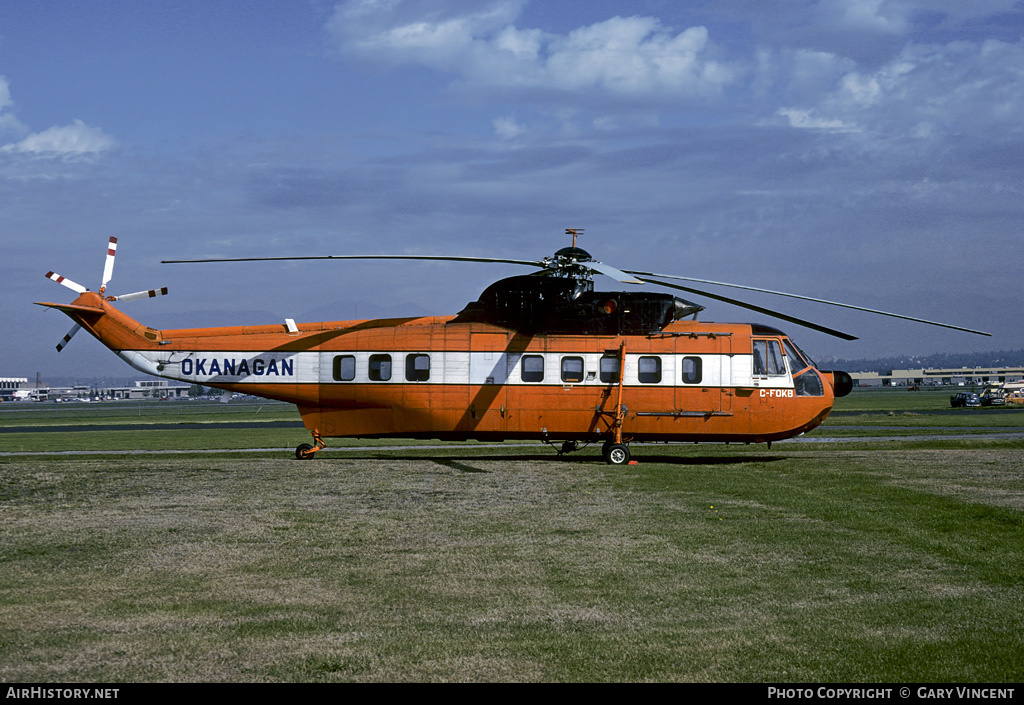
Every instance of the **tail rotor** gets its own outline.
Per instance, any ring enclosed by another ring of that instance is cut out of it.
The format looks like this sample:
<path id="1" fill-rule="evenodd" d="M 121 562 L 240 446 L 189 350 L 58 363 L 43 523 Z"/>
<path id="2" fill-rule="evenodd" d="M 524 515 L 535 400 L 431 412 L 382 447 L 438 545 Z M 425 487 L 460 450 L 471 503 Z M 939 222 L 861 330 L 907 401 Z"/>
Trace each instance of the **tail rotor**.
<path id="1" fill-rule="evenodd" d="M 110 237 L 108 242 L 101 283 L 98 293 L 105 301 L 129 301 L 165 295 L 169 292 L 166 287 L 119 295 L 106 295 L 106 288 L 112 277 L 118 241 L 116 237 Z M 81 295 L 91 290 L 53 271 L 49 271 L 46 275 L 47 278 Z M 59 352 L 65 347 L 82 326 L 76 323 L 55 348 Z"/>

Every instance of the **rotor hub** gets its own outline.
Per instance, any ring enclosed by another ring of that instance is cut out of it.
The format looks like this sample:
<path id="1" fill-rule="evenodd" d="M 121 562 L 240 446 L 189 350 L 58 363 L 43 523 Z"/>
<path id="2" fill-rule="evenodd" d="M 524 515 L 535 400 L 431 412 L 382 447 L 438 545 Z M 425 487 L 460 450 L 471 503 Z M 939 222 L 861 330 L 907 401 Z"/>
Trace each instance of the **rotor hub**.
<path id="1" fill-rule="evenodd" d="M 561 259 L 572 260 L 578 262 L 586 262 L 593 261 L 592 256 L 586 251 L 580 248 L 574 246 L 562 248 L 555 252 L 555 258 Z"/>

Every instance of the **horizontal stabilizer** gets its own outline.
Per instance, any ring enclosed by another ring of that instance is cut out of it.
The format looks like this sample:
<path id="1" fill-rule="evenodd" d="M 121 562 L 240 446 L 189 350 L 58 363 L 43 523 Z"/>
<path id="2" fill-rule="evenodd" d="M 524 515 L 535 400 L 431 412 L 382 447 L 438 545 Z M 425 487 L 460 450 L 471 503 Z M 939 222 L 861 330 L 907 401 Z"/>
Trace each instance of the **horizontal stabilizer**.
<path id="1" fill-rule="evenodd" d="M 43 302 L 36 302 L 37 305 L 56 309 L 68 313 L 89 313 L 102 315 L 105 314 L 104 308 L 70 304 L 66 304 Z"/>

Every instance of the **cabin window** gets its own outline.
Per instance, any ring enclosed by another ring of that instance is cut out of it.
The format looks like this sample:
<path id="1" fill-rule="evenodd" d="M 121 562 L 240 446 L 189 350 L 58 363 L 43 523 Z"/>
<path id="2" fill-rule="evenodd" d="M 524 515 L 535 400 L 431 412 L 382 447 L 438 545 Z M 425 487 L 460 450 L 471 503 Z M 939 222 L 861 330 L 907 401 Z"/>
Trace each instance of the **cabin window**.
<path id="1" fill-rule="evenodd" d="M 333 357 L 333 377 L 335 381 L 351 381 L 355 379 L 356 365 L 356 358 L 352 355 L 341 355 Z"/>
<path id="2" fill-rule="evenodd" d="M 618 357 L 609 356 L 605 355 L 600 360 L 600 369 L 599 367 L 600 381 L 603 383 L 618 383 L 620 376 L 619 372 L 620 368 L 620 361 Z"/>
<path id="3" fill-rule="evenodd" d="M 406 381 L 425 381 L 429 380 L 430 372 L 430 357 L 426 354 L 410 354 L 406 356 Z"/>
<path id="4" fill-rule="evenodd" d="M 661 382 L 662 376 L 661 358 L 656 356 L 642 356 L 639 358 L 638 371 L 638 378 L 639 382 L 647 384 L 656 384 Z"/>
<path id="5" fill-rule="evenodd" d="M 369 356 L 369 379 L 373 381 L 386 381 L 390 380 L 392 373 L 392 359 L 390 355 L 386 354 L 375 354 Z"/>
<path id="6" fill-rule="evenodd" d="M 794 378 L 795 393 L 799 396 L 824 396 L 824 390 L 822 381 L 818 373 L 813 369 L 809 368 Z"/>
<path id="7" fill-rule="evenodd" d="M 702 379 L 702 359 L 698 357 L 684 357 L 682 361 L 682 382 L 686 384 L 699 384 Z"/>
<path id="8" fill-rule="evenodd" d="M 778 340 L 753 340 L 753 376 L 778 376 L 787 374 L 784 364 Z"/>
<path id="9" fill-rule="evenodd" d="M 542 382 L 544 378 L 544 358 L 539 355 L 524 355 L 521 362 L 521 377 L 524 382 Z"/>
<path id="10" fill-rule="evenodd" d="M 584 364 L 583 357 L 563 357 L 561 361 L 561 378 L 563 382 L 572 383 L 582 382 L 584 377 Z"/>

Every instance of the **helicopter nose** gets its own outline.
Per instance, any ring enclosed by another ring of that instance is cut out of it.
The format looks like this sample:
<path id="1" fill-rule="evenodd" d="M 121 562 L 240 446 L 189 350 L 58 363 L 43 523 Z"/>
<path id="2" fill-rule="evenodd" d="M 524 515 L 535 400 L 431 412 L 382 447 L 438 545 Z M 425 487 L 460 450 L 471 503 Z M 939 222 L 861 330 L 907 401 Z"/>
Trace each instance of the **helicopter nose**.
<path id="1" fill-rule="evenodd" d="M 853 390 L 853 379 L 849 374 L 843 371 L 823 371 L 823 374 L 828 378 L 832 385 L 834 397 L 842 397 L 847 395 Z"/>

